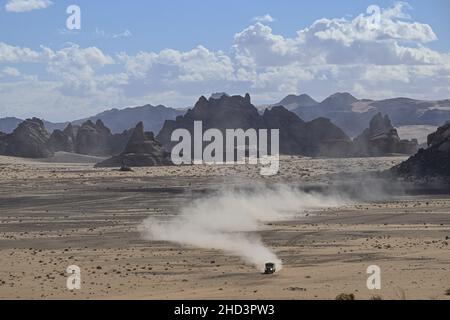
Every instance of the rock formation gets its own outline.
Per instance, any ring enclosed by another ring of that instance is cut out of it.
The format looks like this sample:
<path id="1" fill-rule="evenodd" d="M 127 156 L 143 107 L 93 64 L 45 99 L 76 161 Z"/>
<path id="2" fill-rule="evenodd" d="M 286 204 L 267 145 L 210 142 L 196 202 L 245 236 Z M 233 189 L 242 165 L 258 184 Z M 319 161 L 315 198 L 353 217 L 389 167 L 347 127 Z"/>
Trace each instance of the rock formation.
<path id="1" fill-rule="evenodd" d="M 400 140 L 396 129 L 392 125 L 390 119 L 386 114 L 383 118 L 382 113 L 377 113 L 372 119 L 368 128 L 363 131 L 359 136 L 354 139 L 353 154 L 355 156 L 380 156 L 392 154 L 413 154 L 417 152 L 418 146 L 417 140 Z"/>
<path id="2" fill-rule="evenodd" d="M 76 142 L 75 149 L 76 153 L 88 155 L 103 156 L 111 155 L 111 146 L 110 144 L 112 136 L 110 129 L 105 126 L 101 120 L 97 120 L 95 124 L 89 120 L 82 124 L 78 131 L 76 138 Z"/>
<path id="3" fill-rule="evenodd" d="M 7 140 L 6 142 L 7 135 L 6 133 L 0 132 L 0 155 L 2 155 L 6 153 L 6 152 Z"/>
<path id="4" fill-rule="evenodd" d="M 160 143 L 155 140 L 153 133 L 148 133 L 144 132 L 144 127 L 141 121 L 134 129 L 124 151 L 120 154 L 97 164 L 96 167 L 139 167 L 165 165 L 171 165 L 170 154 L 164 150 Z"/>
<path id="5" fill-rule="evenodd" d="M 339 143 L 351 145 L 351 139 L 340 129 L 333 124 L 327 119 L 323 118 L 319 118 L 309 122 L 305 122 L 299 118 L 296 114 L 287 110 L 283 106 L 278 106 L 264 112 L 263 117 L 265 124 L 268 129 L 280 129 L 280 153 L 290 155 L 299 155 L 316 156 L 320 155 L 335 156 L 340 156 L 342 152 L 332 147 L 332 145 Z"/>
<path id="6" fill-rule="evenodd" d="M 51 149 L 55 152 L 61 151 L 70 152 L 75 152 L 75 137 L 76 137 L 74 128 L 70 122 L 64 130 L 55 129 L 52 133 L 49 140 L 49 145 Z"/>
<path id="7" fill-rule="evenodd" d="M 347 135 L 327 119 L 319 119 L 306 123 L 293 113 L 280 105 L 266 110 L 262 116 L 251 102 L 250 97 L 247 93 L 245 97 L 224 95 L 208 99 L 202 96 L 192 109 L 183 116 L 179 116 L 176 120 L 167 120 L 157 138 L 168 151 L 178 142 L 171 142 L 170 138 L 173 131 L 180 128 L 184 128 L 193 133 L 194 121 L 202 121 L 203 131 L 212 128 L 217 128 L 223 133 L 228 129 L 280 129 L 280 154 L 294 154 L 315 156 L 320 155 L 322 142 L 333 141 L 331 140 L 351 142 Z"/>
<path id="8" fill-rule="evenodd" d="M 44 127 L 43 121 L 37 118 L 24 120 L 10 135 L 4 135 L 0 138 L 1 142 L 0 151 L 3 151 L 4 155 L 21 157 L 32 158 L 45 158 L 53 155 L 53 151 L 50 149 L 48 144 L 50 136 Z"/>
<path id="9" fill-rule="evenodd" d="M 133 132 L 133 129 L 127 130 L 120 134 L 111 134 L 110 129 L 105 126 L 100 119 L 95 124 L 91 121 L 87 121 L 80 127 L 69 123 L 64 130 L 55 129 L 50 136 L 45 129 L 43 123 L 40 119 L 33 118 L 23 122 L 10 134 L 0 133 L 0 154 L 5 155 L 38 158 L 43 158 L 52 156 L 54 152 L 62 151 L 95 156 L 109 156 L 121 153 L 124 149 Z"/>
<path id="10" fill-rule="evenodd" d="M 110 155 L 117 155 L 123 152 L 134 131 L 134 128 L 130 128 L 132 129 L 124 130 L 122 133 L 118 134 L 113 134 L 110 139 L 109 145 L 110 147 Z"/>
<path id="11" fill-rule="evenodd" d="M 450 178 L 450 123 L 448 123 L 441 127 L 434 133 L 428 136 L 428 149 L 419 149 L 418 153 L 399 165 L 391 169 L 392 172 L 398 175 L 405 176 L 417 177 L 421 178 L 426 177 L 433 177 Z"/>

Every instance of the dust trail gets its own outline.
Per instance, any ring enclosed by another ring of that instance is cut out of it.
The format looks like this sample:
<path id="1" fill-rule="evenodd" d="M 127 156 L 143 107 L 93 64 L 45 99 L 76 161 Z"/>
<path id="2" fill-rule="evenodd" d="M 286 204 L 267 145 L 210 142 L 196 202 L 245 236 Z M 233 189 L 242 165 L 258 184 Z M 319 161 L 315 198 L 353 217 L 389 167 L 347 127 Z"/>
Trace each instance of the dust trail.
<path id="1" fill-rule="evenodd" d="M 306 193 L 294 188 L 282 185 L 270 188 L 265 186 L 253 186 L 251 190 L 225 190 L 216 195 L 195 201 L 181 210 L 180 214 L 168 221 L 164 221 L 151 217 L 145 220 L 140 227 L 144 239 L 166 241 L 203 248 L 209 248 L 222 250 L 227 254 L 239 256 L 245 261 L 256 266 L 259 270 L 263 270 L 265 262 L 274 262 L 279 270 L 283 264 L 275 253 L 263 243 L 261 237 L 255 232 L 263 229 L 265 223 L 283 220 L 304 215 L 305 211 L 335 206 L 343 204 L 343 200 L 336 196 L 326 196 L 314 193 Z"/>

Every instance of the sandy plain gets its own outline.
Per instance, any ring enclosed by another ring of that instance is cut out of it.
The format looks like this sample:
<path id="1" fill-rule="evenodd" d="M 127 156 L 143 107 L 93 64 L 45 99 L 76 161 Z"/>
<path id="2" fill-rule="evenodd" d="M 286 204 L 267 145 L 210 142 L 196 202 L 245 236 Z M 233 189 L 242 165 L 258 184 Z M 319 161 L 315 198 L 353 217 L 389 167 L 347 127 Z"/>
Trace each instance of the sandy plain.
<path id="1" fill-rule="evenodd" d="M 265 245 L 273 250 L 283 262 L 283 269 L 273 275 L 265 275 L 239 257 L 209 248 L 200 248 L 161 241 L 145 241 L 137 229 L 147 217 L 174 217 L 183 206 L 224 188 L 254 182 L 294 184 L 315 187 L 333 186 L 339 182 L 336 174 L 366 172 L 386 169 L 402 161 L 402 157 L 351 159 L 312 159 L 283 156 L 279 176 L 262 178 L 257 167 L 249 165 L 235 166 L 195 166 L 138 168 L 131 172 L 122 172 L 111 169 L 95 169 L 92 164 L 99 159 L 74 159 L 68 154 L 59 154 L 54 160 L 41 161 L 0 157 L 0 299 L 303 299 L 334 299 L 339 293 L 353 293 L 357 299 L 450 299 L 450 196 L 445 192 L 435 193 L 423 192 L 394 194 L 356 200 L 341 206 L 322 209 L 311 214 L 293 219 L 268 223 L 258 233 Z M 66 286 L 66 267 L 77 264 L 81 269 L 81 290 L 69 291 Z M 381 269 L 381 290 L 368 290 L 366 268 L 377 264 Z"/>

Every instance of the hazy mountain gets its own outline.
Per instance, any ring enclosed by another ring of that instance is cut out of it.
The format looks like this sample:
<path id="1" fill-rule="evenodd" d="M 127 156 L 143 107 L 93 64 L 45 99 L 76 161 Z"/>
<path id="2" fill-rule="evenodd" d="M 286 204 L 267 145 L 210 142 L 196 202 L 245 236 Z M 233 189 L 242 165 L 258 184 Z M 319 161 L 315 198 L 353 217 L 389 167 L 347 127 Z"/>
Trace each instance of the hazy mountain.
<path id="1" fill-rule="evenodd" d="M 289 95 L 287 96 L 278 103 L 273 106 L 281 105 L 283 106 L 288 110 L 293 110 L 299 107 L 308 107 L 315 106 L 319 103 L 316 101 L 308 95 L 306 94 L 303 94 L 299 95 Z"/>
<path id="2" fill-rule="evenodd" d="M 392 121 L 393 126 L 398 127 L 414 125 L 421 125 L 438 126 L 443 124 L 450 119 L 450 100 L 432 101 L 425 101 L 406 98 L 396 98 L 376 101 L 364 99 L 358 99 L 347 93 L 335 93 L 318 104 L 312 105 L 298 104 L 295 108 L 295 96 L 287 96 L 284 100 L 297 115 L 305 121 L 309 121 L 319 117 L 323 117 L 331 119 L 334 123 L 345 131 L 349 136 L 355 136 L 368 127 L 372 118 L 378 113 L 387 114 Z"/>
<path id="3" fill-rule="evenodd" d="M 19 124 L 23 122 L 23 120 L 18 118 L 12 117 L 7 117 L 5 118 L 1 118 L 0 121 L 0 132 L 7 133 L 11 133 Z"/>
<path id="4" fill-rule="evenodd" d="M 136 126 L 136 124 L 142 121 L 146 129 L 155 133 L 156 135 L 163 126 L 165 120 L 174 119 L 178 116 L 184 114 L 185 111 L 166 107 L 162 105 L 155 106 L 149 105 L 144 106 L 127 108 L 123 109 L 111 109 L 90 117 L 73 121 L 71 123 L 74 125 L 81 125 L 89 120 L 95 123 L 97 120 L 101 120 L 111 131 L 113 133 L 120 133 Z M 24 120 L 16 118 L 0 118 L 0 131 L 6 133 L 10 133 Z M 57 129 L 62 131 L 70 122 L 58 123 L 55 123 L 43 120 L 44 124 L 47 131 L 51 132 Z"/>
<path id="5" fill-rule="evenodd" d="M 160 130 L 166 120 L 174 119 L 178 116 L 183 114 L 183 111 L 166 107 L 162 105 L 155 106 L 149 105 L 138 107 L 134 107 L 122 109 L 114 109 L 103 112 L 89 118 L 73 121 L 72 124 L 76 125 L 80 125 L 88 120 L 95 122 L 100 119 L 113 133 L 119 133 L 135 127 L 137 123 L 142 121 L 145 128 L 149 131 L 153 131 L 156 135 Z"/>

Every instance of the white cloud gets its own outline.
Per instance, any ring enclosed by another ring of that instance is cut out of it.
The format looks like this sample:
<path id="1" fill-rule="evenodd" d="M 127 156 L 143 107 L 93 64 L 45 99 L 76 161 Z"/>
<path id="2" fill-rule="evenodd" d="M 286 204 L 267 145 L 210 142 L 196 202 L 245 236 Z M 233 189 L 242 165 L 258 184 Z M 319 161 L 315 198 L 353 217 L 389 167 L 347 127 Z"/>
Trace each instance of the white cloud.
<path id="1" fill-rule="evenodd" d="M 408 15 L 403 11 L 409 7 L 405 3 L 399 2 L 392 7 L 385 9 L 381 9 L 379 23 L 375 24 L 372 15 L 365 14 L 361 14 L 352 20 L 348 20 L 344 18 L 330 19 L 320 19 L 313 23 L 311 27 L 298 31 L 299 37 L 306 39 L 310 39 L 314 38 L 324 41 L 330 40 L 349 46 L 357 41 L 377 41 L 390 40 L 413 41 L 420 43 L 424 43 L 436 40 L 437 38 L 431 27 L 427 24 L 410 21 Z"/>
<path id="2" fill-rule="evenodd" d="M 299 58 L 300 53 L 297 40 L 285 38 L 283 36 L 273 34 L 271 28 L 259 22 L 245 29 L 234 36 L 234 48 L 237 58 L 244 65 L 258 66 L 260 67 L 281 65 L 292 62 Z"/>
<path id="3" fill-rule="evenodd" d="M 21 13 L 22 12 L 28 12 L 34 10 L 44 9 L 52 5 L 53 3 L 52 1 L 48 0 L 10 0 L 6 3 L 5 8 L 5 10 L 9 12 Z"/>
<path id="4" fill-rule="evenodd" d="M 49 59 L 47 66 L 48 72 L 63 79 L 64 84 L 61 88 L 67 95 L 91 95 L 99 90 L 100 86 L 104 90 L 104 83 L 96 74 L 96 70 L 108 65 L 114 64 L 114 59 L 105 54 L 99 49 L 95 47 L 81 48 L 77 45 L 73 45 L 54 52 L 51 49 L 45 48 L 48 53 Z"/>
<path id="5" fill-rule="evenodd" d="M 21 73 L 15 68 L 7 66 L 8 67 L 3 68 L 2 73 L 8 76 L 13 77 L 17 77 L 21 75 Z"/>
<path id="6" fill-rule="evenodd" d="M 0 41 L 0 63 L 9 62 L 38 62 L 41 58 L 41 53 L 35 51 L 31 49 L 23 47 L 12 46 Z"/>
<path id="7" fill-rule="evenodd" d="M 231 58 L 221 51 L 213 52 L 202 46 L 199 46 L 189 51 L 183 52 L 171 49 L 166 49 L 158 53 L 148 52 L 141 52 L 134 56 L 129 56 L 125 54 L 118 56 L 125 64 L 126 71 L 131 75 L 137 78 L 142 79 L 146 77 L 151 78 L 156 77 L 162 82 L 172 83 L 177 82 L 198 82 L 216 80 L 220 79 L 225 80 L 233 80 L 234 67 Z"/>
<path id="8" fill-rule="evenodd" d="M 95 33 L 96 36 L 101 38 L 112 39 L 120 39 L 133 37 L 131 31 L 127 30 L 124 31 L 119 33 L 114 34 L 110 34 L 103 30 L 96 28 Z"/>
<path id="9" fill-rule="evenodd" d="M 267 14 L 266 14 L 262 16 L 257 16 L 252 19 L 252 20 L 256 22 L 267 23 L 274 22 L 275 20 L 271 15 Z"/>
<path id="10" fill-rule="evenodd" d="M 441 57 L 439 53 L 423 46 L 428 42 L 438 39 L 429 25 L 408 20 L 408 16 L 404 11 L 408 6 L 403 3 L 398 3 L 394 6 L 380 11 L 379 25 L 374 28 L 371 16 L 364 13 L 349 21 L 345 18 L 325 19 L 319 19 L 310 26 L 298 31 L 296 37 L 288 38 L 273 33 L 271 28 L 259 22 L 236 34 L 234 48 L 238 59 L 243 65 L 264 66 L 276 66 L 300 62 L 306 65 L 317 64 L 384 64 L 388 65 L 397 64 L 425 64 L 436 63 Z M 404 43 L 413 43 L 408 47 Z"/>
<path id="11" fill-rule="evenodd" d="M 132 35 L 131 31 L 127 30 L 124 31 L 120 33 L 114 34 L 112 36 L 113 39 L 128 38 L 132 36 Z"/>
<path id="12" fill-rule="evenodd" d="M 0 99 L 8 108 L 23 112 L 28 109 L 29 115 L 36 113 L 36 105 L 45 110 L 47 118 L 63 120 L 91 114 L 102 110 L 107 106 L 112 107 L 150 103 L 160 103 L 176 107 L 185 107 L 194 104 L 199 95 L 225 91 L 231 94 L 250 92 L 257 103 L 267 103 L 277 101 L 285 94 L 305 92 L 319 98 L 338 91 L 351 91 L 359 97 L 380 98 L 399 96 L 434 99 L 450 96 L 450 54 L 431 49 L 427 44 L 438 39 L 430 26 L 413 20 L 406 12 L 407 4 L 397 4 L 380 11 L 380 27 L 375 29 L 369 23 L 370 17 L 365 13 L 352 18 L 320 19 L 300 30 L 292 38 L 277 34 L 267 25 L 258 21 L 234 35 L 234 42 L 229 52 L 214 51 L 200 45 L 187 51 L 168 49 L 157 52 L 144 51 L 134 54 L 122 53 L 110 56 L 97 47 L 83 48 L 75 44 L 66 44 L 62 49 L 56 50 L 42 46 L 37 49 L 15 46 L 0 42 L 0 64 L 20 64 L 20 71 L 25 70 L 22 64 L 32 63 L 40 65 L 46 73 L 35 76 L 23 76 L 10 83 L 0 83 Z M 112 34 L 97 30 L 97 35 L 112 38 Z M 119 37 L 126 37 L 127 31 L 115 35 Z"/>

